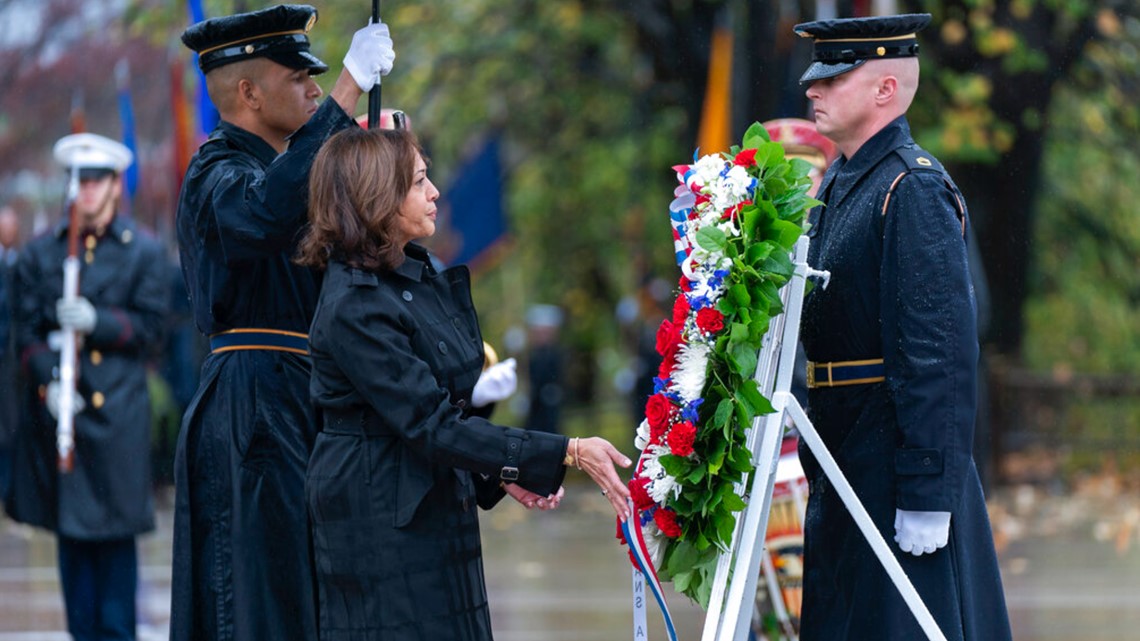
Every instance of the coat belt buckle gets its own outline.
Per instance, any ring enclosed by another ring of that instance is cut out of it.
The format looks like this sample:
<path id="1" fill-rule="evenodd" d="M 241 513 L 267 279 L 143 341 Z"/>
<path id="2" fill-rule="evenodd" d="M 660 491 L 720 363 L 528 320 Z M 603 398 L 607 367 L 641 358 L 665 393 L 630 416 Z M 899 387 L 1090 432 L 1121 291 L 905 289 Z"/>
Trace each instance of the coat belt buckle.
<path id="1" fill-rule="evenodd" d="M 505 466 L 501 469 L 500 476 L 501 480 L 510 482 L 517 481 L 519 477 L 519 470 L 517 467 Z"/>

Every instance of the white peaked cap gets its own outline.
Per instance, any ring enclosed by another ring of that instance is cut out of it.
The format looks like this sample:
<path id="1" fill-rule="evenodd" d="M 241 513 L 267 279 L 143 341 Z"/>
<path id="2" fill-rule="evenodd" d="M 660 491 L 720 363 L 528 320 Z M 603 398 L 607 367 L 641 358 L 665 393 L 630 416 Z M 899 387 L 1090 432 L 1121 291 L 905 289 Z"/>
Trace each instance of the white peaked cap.
<path id="1" fill-rule="evenodd" d="M 68 169 L 105 169 L 120 173 L 133 163 L 133 154 L 129 148 L 122 144 L 106 137 L 90 133 L 78 133 L 63 137 L 53 146 L 53 156 L 58 163 Z"/>

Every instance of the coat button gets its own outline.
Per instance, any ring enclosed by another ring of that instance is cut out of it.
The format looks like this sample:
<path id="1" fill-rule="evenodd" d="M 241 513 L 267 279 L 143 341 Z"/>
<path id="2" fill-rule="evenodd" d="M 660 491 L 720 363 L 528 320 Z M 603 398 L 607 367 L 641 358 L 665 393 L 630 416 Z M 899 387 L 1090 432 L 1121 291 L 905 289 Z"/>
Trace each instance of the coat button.
<path id="1" fill-rule="evenodd" d="M 105 400 L 104 395 L 100 392 L 97 391 L 92 394 L 91 401 L 92 406 L 96 409 L 100 409 L 104 404 Z"/>
<path id="2" fill-rule="evenodd" d="M 923 465 L 928 466 L 932 465 L 932 461 L 930 457 L 925 457 L 922 462 L 923 462 Z"/>
<path id="3" fill-rule="evenodd" d="M 92 365 L 96 366 L 100 365 L 103 359 L 101 352 L 97 350 L 92 350 L 90 354 L 90 358 Z"/>
<path id="4" fill-rule="evenodd" d="M 405 291 L 402 292 L 402 297 L 405 301 L 410 302 L 413 300 L 413 296 L 411 292 L 405 290 Z"/>
<path id="5" fill-rule="evenodd" d="M 444 354 L 448 354 L 448 348 L 444 341 L 439 341 L 438 346 L 439 351 Z"/>

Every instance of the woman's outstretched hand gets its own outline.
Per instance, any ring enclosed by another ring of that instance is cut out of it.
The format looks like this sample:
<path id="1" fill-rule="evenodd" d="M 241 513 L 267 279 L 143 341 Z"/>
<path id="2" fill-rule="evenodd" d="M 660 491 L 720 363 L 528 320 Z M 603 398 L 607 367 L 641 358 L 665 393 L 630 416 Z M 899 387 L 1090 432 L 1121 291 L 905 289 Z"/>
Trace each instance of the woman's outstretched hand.
<path id="1" fill-rule="evenodd" d="M 629 517 L 628 501 L 630 493 L 618 474 L 615 466 L 627 468 L 632 464 L 631 460 L 619 451 L 608 441 L 599 437 L 580 438 L 570 444 L 574 454 L 576 466 L 588 474 L 601 489 L 602 494 L 609 500 L 619 518 L 624 521 Z"/>
<path id="2" fill-rule="evenodd" d="M 514 484 L 507 484 L 503 486 L 506 493 L 528 509 L 537 507 L 541 510 L 552 510 L 557 508 L 564 495 L 564 488 L 560 487 L 557 492 L 545 497 L 532 492 Z"/>

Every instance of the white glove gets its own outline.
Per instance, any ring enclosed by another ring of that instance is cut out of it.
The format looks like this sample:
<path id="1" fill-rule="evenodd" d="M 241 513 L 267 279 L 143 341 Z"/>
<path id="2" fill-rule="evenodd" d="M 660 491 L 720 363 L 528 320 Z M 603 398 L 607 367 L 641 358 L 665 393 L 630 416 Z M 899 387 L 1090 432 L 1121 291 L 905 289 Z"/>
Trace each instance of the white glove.
<path id="1" fill-rule="evenodd" d="M 85 298 L 78 297 L 70 301 L 62 298 L 57 301 L 56 306 L 57 319 L 61 327 L 66 330 L 74 330 L 84 334 L 90 334 L 95 328 L 97 316 L 94 306 Z"/>
<path id="2" fill-rule="evenodd" d="M 380 82 L 381 76 L 387 75 L 392 70 L 395 56 L 393 45 L 388 26 L 382 22 L 370 24 L 355 33 L 348 51 L 343 61 L 344 67 L 351 75 L 361 90 L 367 93 Z"/>
<path id="3" fill-rule="evenodd" d="M 51 381 L 47 386 L 45 398 L 45 403 L 49 412 L 54 419 L 59 419 L 59 408 L 61 389 L 61 385 L 59 381 Z M 82 411 L 85 407 L 85 403 L 81 395 L 78 392 L 73 395 L 73 415 Z"/>
<path id="4" fill-rule="evenodd" d="M 899 545 L 901 550 L 918 557 L 924 554 L 929 554 L 947 545 L 951 516 L 951 512 L 927 511 L 910 511 L 897 509 L 895 523 L 896 534 L 894 539 Z"/>
<path id="5" fill-rule="evenodd" d="M 472 395 L 472 406 L 481 407 L 505 399 L 515 392 L 517 384 L 516 362 L 514 358 L 509 358 L 484 370 L 476 383 Z"/>

